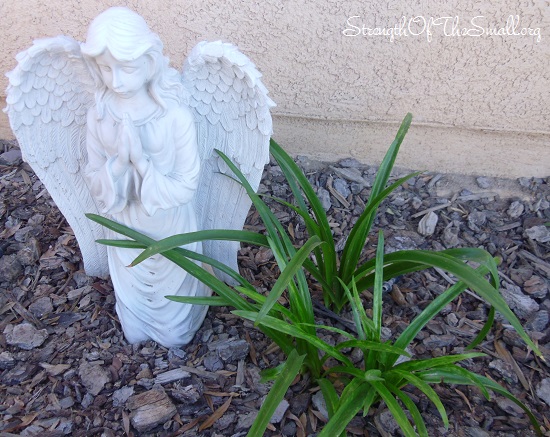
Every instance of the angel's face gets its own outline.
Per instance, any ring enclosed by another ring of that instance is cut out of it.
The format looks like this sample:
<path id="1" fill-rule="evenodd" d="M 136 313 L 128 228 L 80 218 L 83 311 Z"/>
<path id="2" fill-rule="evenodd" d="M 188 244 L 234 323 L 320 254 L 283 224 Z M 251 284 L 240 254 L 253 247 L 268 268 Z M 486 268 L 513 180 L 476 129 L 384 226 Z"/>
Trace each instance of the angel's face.
<path id="1" fill-rule="evenodd" d="M 113 57 L 109 51 L 105 49 L 105 52 L 95 58 L 104 83 L 113 92 L 119 97 L 125 99 L 129 99 L 141 92 L 146 91 L 146 86 L 149 74 L 150 64 L 146 56 L 142 56 L 133 61 L 119 61 Z"/>

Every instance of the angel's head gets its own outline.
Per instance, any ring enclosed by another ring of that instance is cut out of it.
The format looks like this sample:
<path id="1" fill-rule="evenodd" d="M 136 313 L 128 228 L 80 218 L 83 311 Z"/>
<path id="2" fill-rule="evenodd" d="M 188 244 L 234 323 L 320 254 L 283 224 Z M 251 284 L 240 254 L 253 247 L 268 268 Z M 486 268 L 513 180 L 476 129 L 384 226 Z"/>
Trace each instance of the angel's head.
<path id="1" fill-rule="evenodd" d="M 121 7 L 113 7 L 103 12 L 94 19 L 89 28 L 86 41 L 81 47 L 81 51 L 87 61 L 98 87 L 96 101 L 99 117 L 103 117 L 104 101 L 110 90 L 105 82 L 104 73 L 98 65 L 97 60 L 102 57 L 107 57 L 121 64 L 136 64 L 144 66 L 143 85 L 154 100 L 163 108 L 167 107 L 166 99 L 174 99 L 180 103 L 183 91 L 179 73 L 169 66 L 169 59 L 162 54 L 163 45 L 158 35 L 151 31 L 143 18 L 129 9 Z"/>

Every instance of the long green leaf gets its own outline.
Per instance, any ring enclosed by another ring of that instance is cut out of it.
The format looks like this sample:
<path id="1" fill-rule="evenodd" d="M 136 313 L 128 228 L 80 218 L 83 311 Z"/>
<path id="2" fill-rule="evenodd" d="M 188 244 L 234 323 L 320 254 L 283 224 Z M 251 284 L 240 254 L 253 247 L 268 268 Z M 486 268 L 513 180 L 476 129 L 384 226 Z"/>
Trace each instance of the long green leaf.
<path id="1" fill-rule="evenodd" d="M 373 381 L 369 383 L 374 387 L 386 404 L 386 405 L 392 414 L 395 420 L 400 427 L 404 434 L 408 437 L 416 437 L 416 432 L 415 432 L 406 415 L 402 408 L 396 400 L 394 396 L 388 388 L 384 384 L 380 382 Z"/>
<path id="2" fill-rule="evenodd" d="M 419 360 L 412 360 L 400 363 L 393 368 L 395 370 L 400 370 L 410 372 L 420 371 L 441 366 L 444 366 L 468 359 L 485 356 L 485 354 L 476 352 L 471 352 L 471 353 L 451 355 Z"/>
<path id="3" fill-rule="evenodd" d="M 295 377 L 299 372 L 305 356 L 301 356 L 294 350 L 292 350 L 280 374 L 271 388 L 258 413 L 257 417 L 247 435 L 249 437 L 262 437 L 272 416 L 279 405 Z"/>
<path id="4" fill-rule="evenodd" d="M 409 372 L 402 371 L 402 370 L 395 369 L 390 371 L 385 374 L 389 377 L 391 375 L 396 375 L 405 380 L 409 383 L 415 386 L 425 394 L 428 398 L 436 407 L 443 421 L 446 428 L 450 427 L 449 426 L 448 418 L 444 407 L 440 399 L 435 390 L 430 387 L 425 381 L 413 374 Z"/>
<path id="5" fill-rule="evenodd" d="M 341 434 L 349 423 L 360 410 L 363 404 L 363 400 L 370 386 L 366 382 L 361 380 L 358 378 L 354 378 L 346 387 L 342 393 L 338 407 L 334 414 L 318 435 L 318 437 L 333 437 Z"/>
<path id="6" fill-rule="evenodd" d="M 351 277 L 359 259 L 360 251 L 359 247 L 364 246 L 365 240 L 374 220 L 375 214 L 374 208 L 365 215 L 365 219 L 359 225 L 355 225 L 346 243 L 342 257 L 340 271 L 340 277 L 346 282 Z M 412 116 L 409 112 L 405 117 L 400 127 L 392 144 L 388 150 L 378 170 L 371 192 L 367 207 L 370 207 L 377 201 L 375 200 L 384 189 L 390 176 L 393 166 L 403 140 L 410 126 L 412 120 Z M 383 199 L 377 199 L 379 203 Z"/>
<path id="7" fill-rule="evenodd" d="M 255 325 L 258 326 L 262 321 L 263 317 L 267 315 L 268 313 L 287 287 L 298 270 L 302 268 L 304 259 L 308 257 L 313 248 L 321 244 L 321 240 L 317 236 L 313 236 L 302 246 L 286 266 L 281 272 L 279 277 L 275 283 L 260 311 L 256 319 Z"/>
<path id="8" fill-rule="evenodd" d="M 207 297 L 199 296 L 184 296 L 168 295 L 164 297 L 172 301 L 182 303 L 198 305 L 217 306 L 228 306 L 228 303 L 226 299 L 220 296 L 211 296 Z"/>
<path id="9" fill-rule="evenodd" d="M 253 232 L 241 230 L 203 230 L 201 231 L 191 232 L 183 234 L 179 234 L 168 237 L 158 241 L 151 245 L 136 258 L 130 265 L 135 266 L 144 260 L 159 253 L 181 246 L 196 242 L 208 240 L 237 241 L 262 246 L 269 246 L 266 237 L 260 234 Z"/>
<path id="10" fill-rule="evenodd" d="M 331 356 L 351 367 L 354 366 L 349 359 L 335 348 L 323 341 L 315 335 L 312 335 L 304 331 L 297 326 L 293 325 L 270 316 L 265 316 L 262 320 L 260 326 L 265 326 L 291 336 L 305 340 L 315 348 Z M 231 312 L 237 315 L 244 318 L 255 322 L 257 318 L 257 312 L 236 310 Z"/>
<path id="11" fill-rule="evenodd" d="M 388 388 L 393 394 L 397 396 L 409 411 L 411 414 L 414 424 L 416 425 L 417 431 L 420 437 L 428 437 L 428 432 L 421 414 L 416 405 L 407 394 L 398 388 L 390 384 L 386 384 Z"/>

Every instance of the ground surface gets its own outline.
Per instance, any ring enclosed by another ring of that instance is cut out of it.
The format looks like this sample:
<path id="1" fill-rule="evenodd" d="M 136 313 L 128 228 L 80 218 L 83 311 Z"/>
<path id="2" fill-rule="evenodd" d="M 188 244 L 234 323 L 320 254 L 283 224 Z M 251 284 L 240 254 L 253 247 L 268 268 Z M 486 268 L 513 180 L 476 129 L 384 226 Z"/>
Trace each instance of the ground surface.
<path id="1" fill-rule="evenodd" d="M 116 316 L 111 282 L 85 276 L 74 235 L 31 169 L 20 161 L 13 143 L 3 143 L 0 160 L 0 359 L 0 435 L 83 436 L 143 435 L 244 436 L 270 387 L 259 382 L 259 370 L 278 364 L 285 357 L 258 331 L 223 308 L 212 308 L 193 342 L 184 348 L 168 350 L 152 342 L 129 346 L 123 338 Z M 447 175 L 427 174 L 411 180 L 382 206 L 375 226 L 384 230 L 388 250 L 413 248 L 436 249 L 464 246 L 484 247 L 502 258 L 501 287 L 507 300 L 550 362 L 549 234 L 542 225 L 550 220 L 548 180 L 507 181 L 482 178 L 455 178 Z M 550 368 L 528 350 L 511 329 L 499 322 L 480 349 L 488 356 L 465 364 L 471 369 L 493 378 L 514 393 L 530 407 L 546 430 L 550 429 Z M 502 397 L 496 395 L 488 403 L 475 388 L 442 386 L 436 388 L 449 414 L 451 429 L 445 430 L 434 406 L 419 393 L 411 392 L 424 415 L 432 436 L 521 436 L 534 434 L 524 413 Z M 331 168 L 302 158 L 299 162 L 316 187 L 328 210 L 336 241 L 343 247 L 348 230 L 366 202 L 375 171 L 348 159 Z M 475 296 L 464 294 L 426 327 L 411 346 L 415 358 L 461 352 L 485 320 L 488 307 Z M 409 275 L 388 285 L 384 301 L 385 335 L 390 339 L 400 332 L 433 298 L 447 288 L 453 278 L 432 270 Z M 268 435 L 313 435 L 324 426 L 323 406 L 304 378 L 294 383 L 277 415 Z M 240 255 L 242 273 L 261 290 L 268 290 L 278 272 L 270 251 L 244 246 Z M 383 404 L 364 419 L 356 418 L 347 430 L 354 435 L 399 435 Z M 279 169 L 269 165 L 260 190 L 282 197 L 289 196 Z M 274 204 L 280 218 L 300 242 L 304 238 L 303 227 L 292 213 Z M 339 321 L 319 309 L 319 324 L 339 326 Z M 247 228 L 262 231 L 262 224 L 252 211 Z M 373 256 L 372 236 L 365 255 Z M 340 317 L 352 319 L 345 310 Z M 365 306 L 371 305 L 365 293 Z M 321 301 L 315 286 L 316 301 Z"/>

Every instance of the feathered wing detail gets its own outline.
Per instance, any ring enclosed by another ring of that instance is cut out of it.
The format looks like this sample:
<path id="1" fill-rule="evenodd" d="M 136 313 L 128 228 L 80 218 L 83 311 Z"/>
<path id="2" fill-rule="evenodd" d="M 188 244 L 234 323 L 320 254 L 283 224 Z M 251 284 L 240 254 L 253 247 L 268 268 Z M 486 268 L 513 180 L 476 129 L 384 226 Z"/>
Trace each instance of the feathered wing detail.
<path id="1" fill-rule="evenodd" d="M 74 231 L 82 253 L 86 271 L 89 275 L 106 277 L 108 273 L 106 248 L 94 241 L 103 237 L 103 230 L 99 225 L 87 219 L 85 213 L 99 213 L 83 177 L 83 170 L 87 162 L 86 141 L 86 113 L 93 103 L 94 83 L 80 52 L 79 43 L 68 37 L 58 37 L 38 40 L 28 49 L 17 56 L 18 66 L 8 74 L 7 109 L 11 126 L 19 142 L 24 160 L 29 163 L 46 188 Z"/>
<path id="2" fill-rule="evenodd" d="M 213 150 L 218 149 L 225 153 L 240 169 L 255 189 L 259 186 L 264 167 L 269 161 L 269 140 L 272 133 L 272 121 L 269 109 L 275 105 L 268 96 L 267 90 L 260 80 L 261 75 L 252 62 L 233 45 L 219 42 L 201 42 L 194 48 L 184 64 L 183 73 L 183 83 L 190 95 L 188 103 L 195 115 L 198 142 L 202 163 L 201 178 L 196 197 L 197 216 L 203 229 L 242 229 L 252 202 L 243 187 L 227 175 L 233 174 Z M 237 260 L 238 242 L 207 241 L 204 245 L 204 253 L 238 271 Z M 229 280 L 224 274 L 222 279 Z"/>

